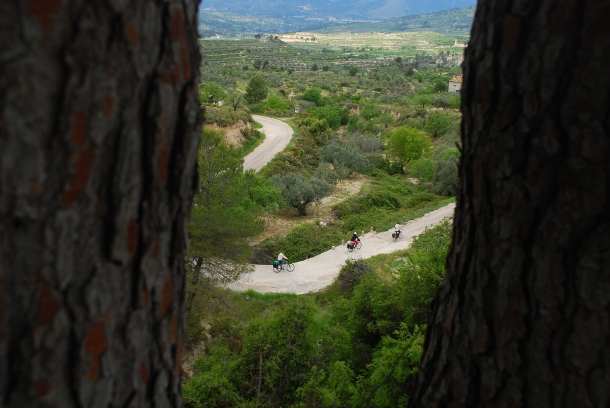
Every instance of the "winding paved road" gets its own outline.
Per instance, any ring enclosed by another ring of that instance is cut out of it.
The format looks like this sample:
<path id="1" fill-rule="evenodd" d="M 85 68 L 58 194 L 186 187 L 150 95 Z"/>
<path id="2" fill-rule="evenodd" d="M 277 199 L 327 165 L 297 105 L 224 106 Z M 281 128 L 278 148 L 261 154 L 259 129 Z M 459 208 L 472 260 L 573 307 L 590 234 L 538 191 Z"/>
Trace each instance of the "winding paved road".
<path id="1" fill-rule="evenodd" d="M 393 243 L 391 236 L 393 229 L 381 233 L 369 232 L 362 236 L 362 248 L 349 253 L 345 246 L 337 247 L 307 260 L 295 263 L 296 269 L 292 272 L 282 271 L 275 274 L 271 265 L 254 265 L 254 271 L 243 276 L 241 280 L 227 286 L 231 289 L 237 291 L 255 290 L 260 293 L 292 293 L 301 294 L 318 291 L 330 285 L 338 274 L 340 269 L 348 258 L 368 258 L 378 254 L 389 253 L 399 250 L 403 250 L 409 247 L 414 237 L 423 232 L 426 227 L 438 224 L 444 217 L 450 217 L 454 215 L 455 203 L 446 206 L 426 214 L 420 218 L 408 222 L 403 228 L 402 238 Z"/>
<path id="2" fill-rule="evenodd" d="M 256 115 L 252 115 L 253 119 L 263 126 L 262 131 L 265 135 L 264 141 L 252 152 L 244 157 L 244 170 L 254 169 L 257 172 L 268 163 L 275 155 L 284 150 L 292 138 L 293 130 L 290 126 L 283 121 L 267 117 Z"/>

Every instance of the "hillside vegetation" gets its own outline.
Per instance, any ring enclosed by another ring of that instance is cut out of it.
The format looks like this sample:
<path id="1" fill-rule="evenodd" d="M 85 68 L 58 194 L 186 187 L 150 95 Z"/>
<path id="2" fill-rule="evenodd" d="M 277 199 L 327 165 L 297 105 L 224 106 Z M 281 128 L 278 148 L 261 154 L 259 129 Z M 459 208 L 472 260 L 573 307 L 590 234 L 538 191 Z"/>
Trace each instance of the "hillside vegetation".
<path id="1" fill-rule="evenodd" d="M 451 223 L 445 222 L 418 237 L 409 250 L 364 262 L 360 261 L 350 262 L 343 268 L 334 284 L 318 294 L 302 296 L 273 294 L 263 295 L 250 291 L 242 294 L 218 289 L 201 313 L 199 326 L 190 325 L 189 344 L 205 343 L 205 350 L 188 369 L 189 377 L 185 380 L 183 401 L 187 407 L 361 407 L 366 406 L 391 408 L 406 405 L 421 356 L 426 322 L 430 313 L 430 303 L 444 275 L 444 260 L 449 246 Z"/>
<path id="2" fill-rule="evenodd" d="M 422 236 L 410 251 L 346 265 L 334 285 L 322 293 L 309 296 L 288 296 L 232 293 L 221 288 L 249 270 L 249 263 L 271 264 L 281 248 L 293 262 L 312 257 L 350 237 L 354 230 L 386 229 L 450 202 L 457 186 L 457 164 L 459 157 L 460 95 L 447 92 L 449 79 L 461 73 L 445 43 L 450 39 L 438 34 L 422 33 L 412 38 L 429 38 L 435 47 L 412 50 L 406 40 L 402 46 L 377 45 L 378 35 L 359 39 L 370 45 L 340 45 L 340 35 L 327 36 L 328 44 L 319 44 L 321 38 L 288 45 L 274 36 L 243 41 L 203 40 L 204 64 L 201 68 L 200 100 L 206 109 L 207 126 L 202 136 L 198 189 L 189 232 L 191 243 L 187 268 L 187 322 L 185 402 L 188 406 L 320 406 L 404 406 L 420 355 L 428 304 L 442 278 L 451 227 L 449 221 Z M 262 139 L 251 119 L 253 113 L 283 118 L 296 130 L 290 145 L 259 172 L 243 172 L 243 156 Z M 323 219 L 309 217 L 312 207 L 333 194 L 337 186 L 354 182 L 361 187 L 333 202 Z M 265 231 L 267 220 L 290 220 L 290 227 L 272 235 Z M 240 128 L 240 142 L 231 144 L 222 130 Z"/>

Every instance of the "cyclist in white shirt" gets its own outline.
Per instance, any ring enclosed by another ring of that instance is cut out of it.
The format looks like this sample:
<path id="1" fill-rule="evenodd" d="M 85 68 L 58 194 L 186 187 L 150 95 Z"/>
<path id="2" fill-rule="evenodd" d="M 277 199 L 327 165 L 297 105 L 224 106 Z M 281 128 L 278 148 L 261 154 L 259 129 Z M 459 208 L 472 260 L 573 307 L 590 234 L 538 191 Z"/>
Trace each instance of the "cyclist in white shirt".
<path id="1" fill-rule="evenodd" d="M 396 235 L 396 238 L 398 238 L 401 232 L 401 225 L 399 220 L 395 225 L 394 227 Z"/>
<path id="2" fill-rule="evenodd" d="M 283 265 L 287 262 L 285 261 L 289 259 L 284 255 L 283 251 L 280 251 L 280 252 L 277 258 L 279 260 L 280 264 L 280 266 L 284 266 Z"/>

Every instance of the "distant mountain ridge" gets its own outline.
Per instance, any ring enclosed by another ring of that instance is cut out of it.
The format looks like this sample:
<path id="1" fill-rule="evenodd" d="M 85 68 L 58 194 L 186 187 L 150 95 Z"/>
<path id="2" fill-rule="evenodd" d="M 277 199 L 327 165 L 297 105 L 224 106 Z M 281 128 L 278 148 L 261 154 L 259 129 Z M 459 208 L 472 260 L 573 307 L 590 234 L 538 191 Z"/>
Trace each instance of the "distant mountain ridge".
<path id="1" fill-rule="evenodd" d="M 409 15 L 423 14 L 456 8 L 476 6 L 476 0 L 335 0 L 234 0 L 230 1 L 222 0 L 204 0 L 200 6 L 201 10 L 209 13 L 213 12 L 232 13 L 240 15 L 244 15 L 279 18 L 293 18 L 305 20 L 312 20 L 365 21 L 381 20 Z"/>
<path id="2" fill-rule="evenodd" d="M 383 20 L 367 20 L 326 18 L 280 17 L 259 16 L 226 12 L 200 10 L 198 31 L 202 37 L 251 37 L 258 34 L 264 35 L 273 34 L 292 33 L 302 31 L 308 31 L 325 33 L 338 32 L 394 32 L 417 31 L 430 31 L 455 36 L 469 36 L 476 8 L 472 6 L 421 14 L 396 17 Z"/>

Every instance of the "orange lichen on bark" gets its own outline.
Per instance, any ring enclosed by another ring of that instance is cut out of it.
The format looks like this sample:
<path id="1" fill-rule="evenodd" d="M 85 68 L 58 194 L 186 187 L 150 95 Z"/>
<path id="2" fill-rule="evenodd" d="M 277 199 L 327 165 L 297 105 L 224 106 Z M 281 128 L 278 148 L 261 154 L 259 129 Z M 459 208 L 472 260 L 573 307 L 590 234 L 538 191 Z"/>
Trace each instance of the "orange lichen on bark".
<path id="1" fill-rule="evenodd" d="M 152 253 L 151 255 L 153 259 L 156 259 L 158 255 L 160 250 L 160 246 L 159 241 L 160 240 L 156 239 L 153 245 Z"/>
<path id="2" fill-rule="evenodd" d="M 176 42 L 180 39 L 184 32 L 184 23 L 182 14 L 179 9 L 175 9 L 172 15 L 171 39 L 172 42 Z"/>
<path id="3" fill-rule="evenodd" d="M 45 36 L 49 36 L 52 30 L 53 16 L 60 10 L 61 6 L 61 0 L 29 0 L 27 4 L 28 4 L 29 11 L 39 22 L 43 29 Z"/>
<path id="4" fill-rule="evenodd" d="M 40 190 L 40 188 L 38 182 L 34 180 L 33 179 L 30 183 L 30 190 L 31 194 L 35 196 L 39 194 Z"/>
<path id="5" fill-rule="evenodd" d="M 44 324 L 49 328 L 51 328 L 53 321 L 53 319 L 59 309 L 59 307 L 54 298 L 51 290 L 48 285 L 45 284 L 42 288 L 40 293 L 39 304 L 39 312 L 38 314 L 40 323 Z"/>
<path id="6" fill-rule="evenodd" d="M 137 220 L 133 219 L 128 222 L 127 229 L 126 239 L 127 249 L 129 256 L 132 256 L 137 246 L 138 238 L 138 225 Z"/>
<path id="7" fill-rule="evenodd" d="M 172 42 L 180 42 L 180 63 L 182 70 L 183 79 L 186 81 L 190 76 L 190 65 L 188 56 L 188 52 L 187 39 L 183 16 L 180 10 L 174 10 L 173 14 L 172 23 Z"/>
<path id="8" fill-rule="evenodd" d="M 163 130 L 159 145 L 159 165 L 158 170 L 159 178 L 161 182 L 165 182 L 167 180 L 169 160 L 169 138 L 166 136 Z"/>
<path id="9" fill-rule="evenodd" d="M 104 114 L 106 118 L 110 118 L 114 112 L 115 103 L 114 98 L 110 96 L 106 96 L 104 100 L 104 106 L 103 108 Z"/>
<path id="10" fill-rule="evenodd" d="M 190 63 L 187 46 L 186 40 L 184 37 L 181 43 L 181 58 L 182 72 L 184 80 L 187 81 L 190 77 L 191 73 L 190 72 Z"/>
<path id="11" fill-rule="evenodd" d="M 136 47 L 138 38 L 137 35 L 137 30 L 136 26 L 134 22 L 130 22 L 126 24 L 125 29 L 125 34 L 129 42 L 132 47 Z"/>
<path id="12" fill-rule="evenodd" d="M 150 300 L 150 291 L 145 290 L 143 293 L 143 304 L 144 306 L 148 305 L 148 304 Z"/>
<path id="13" fill-rule="evenodd" d="M 168 277 L 163 286 L 161 293 L 161 298 L 160 311 L 161 317 L 164 317 L 168 312 L 173 302 L 173 284 L 171 278 L 172 277 Z"/>
<path id="14" fill-rule="evenodd" d="M 513 15 L 509 15 L 505 18 L 504 25 L 504 40 L 503 49 L 509 49 L 513 47 L 517 41 L 520 32 L 521 24 L 519 18 Z"/>
<path id="15" fill-rule="evenodd" d="M 173 313 L 172 316 L 170 326 L 170 341 L 173 342 L 176 340 L 177 334 L 177 318 L 176 313 Z"/>
<path id="16" fill-rule="evenodd" d="M 72 161 L 75 161 L 74 168 L 74 176 L 71 188 L 62 194 L 61 201 L 63 206 L 71 205 L 76 199 L 78 195 L 84 188 L 89 177 L 90 168 L 94 158 L 94 150 L 90 148 L 78 154 L 74 155 Z"/>
<path id="17" fill-rule="evenodd" d="M 171 82 L 171 78 L 169 73 L 165 72 L 160 78 L 160 82 L 165 84 L 169 84 Z"/>
<path id="18" fill-rule="evenodd" d="M 178 84 L 180 79 L 180 66 L 177 64 L 173 64 L 172 68 L 173 72 L 172 79 L 174 85 Z"/>
<path id="19" fill-rule="evenodd" d="M 181 370 L 181 357 L 183 345 L 182 340 L 182 338 L 179 338 L 176 347 L 176 355 L 174 361 L 174 378 L 180 378 Z"/>
<path id="20" fill-rule="evenodd" d="M 36 388 L 37 397 L 39 398 L 43 398 L 55 389 L 56 383 L 54 380 L 43 379 L 38 381 Z"/>
<path id="21" fill-rule="evenodd" d="M 83 350 L 85 354 L 91 356 L 91 367 L 86 378 L 90 381 L 93 381 L 98 378 L 101 364 L 100 360 L 102 355 L 107 350 L 107 342 L 104 330 L 104 326 L 102 322 L 99 321 L 93 324 L 93 325 L 87 334 L 83 342 Z"/>
<path id="22" fill-rule="evenodd" d="M 73 118 L 72 125 L 72 137 L 74 142 L 76 146 L 80 147 L 84 146 L 87 141 L 86 124 L 86 120 L 87 118 L 85 112 L 76 112 Z"/>
<path id="23" fill-rule="evenodd" d="M 143 381 L 146 382 L 150 378 L 150 374 L 147 366 L 145 362 L 142 362 L 139 367 L 140 375 Z"/>

